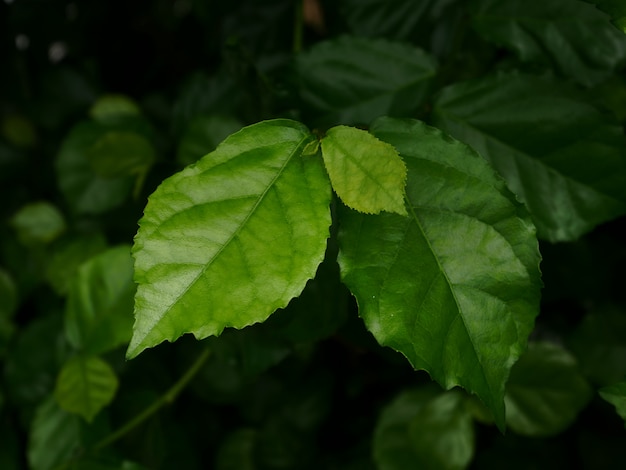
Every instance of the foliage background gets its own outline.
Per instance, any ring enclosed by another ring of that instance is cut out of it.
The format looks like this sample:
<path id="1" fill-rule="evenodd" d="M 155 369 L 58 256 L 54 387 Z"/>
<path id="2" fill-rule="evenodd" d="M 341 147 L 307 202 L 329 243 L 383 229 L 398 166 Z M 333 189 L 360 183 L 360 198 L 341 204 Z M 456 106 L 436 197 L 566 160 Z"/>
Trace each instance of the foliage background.
<path id="1" fill-rule="evenodd" d="M 131 243 L 148 196 L 162 180 L 203 155 L 241 126 L 276 117 L 292 117 L 321 130 L 335 124 L 367 125 L 379 108 L 352 109 L 366 98 L 317 84 L 342 80 L 337 65 L 317 64 L 309 48 L 329 38 L 347 42 L 348 56 L 353 57 L 351 37 L 375 38 L 425 50 L 436 72 L 386 109 L 385 114 L 429 119 L 438 91 L 448 84 L 518 71 L 563 80 L 578 92 L 588 93 L 597 108 L 623 127 L 626 116 L 625 44 L 615 38 L 615 50 L 587 50 L 601 41 L 569 42 L 537 50 L 528 42 L 507 42 L 513 24 L 488 22 L 493 1 L 351 1 L 307 2 L 300 18 L 296 2 L 285 0 L 210 2 L 183 0 L 106 1 L 6 0 L 0 4 L 0 243 L 0 468 L 268 468 L 408 468 L 415 463 L 412 446 L 424 445 L 420 438 L 407 444 L 403 419 L 418 412 L 413 407 L 442 394 L 425 373 L 413 371 L 402 356 L 377 345 L 358 317 L 353 299 L 339 283 L 336 263 L 325 262 L 302 296 L 265 323 L 198 342 L 188 337 L 153 349 L 128 362 L 123 359 L 132 320 L 132 271 L 124 251 Z M 540 316 L 532 336 L 544 358 L 554 344 L 567 352 L 556 361 L 569 364 L 563 380 L 549 398 L 530 405 L 532 411 L 547 402 L 552 413 L 536 432 L 522 424 L 501 435 L 485 416 L 470 423 L 474 436 L 469 457 L 455 464 L 455 452 L 433 468 L 618 468 L 626 466 L 624 422 L 596 390 L 623 380 L 626 369 L 626 336 L 624 275 L 626 223 L 619 210 L 588 233 L 562 243 L 541 242 L 544 289 Z M 57 384 L 59 374 L 74 356 L 98 377 L 113 375 L 71 414 Z M 208 346 L 211 355 L 181 394 L 117 441 L 101 445 L 111 433 L 168 392 Z M 529 379 L 537 389 L 555 375 L 532 364 L 517 369 L 522 386 Z M 554 19 L 570 8 L 594 8 L 582 2 L 552 0 L 525 7 L 541 16 L 541 3 L 553 8 Z M 459 436 L 457 424 L 436 422 L 418 435 Z M 420 97 L 418 106 L 406 107 L 405 97 Z M 541 44 L 543 31 L 525 30 Z M 93 166 L 80 165 L 87 153 Z"/>

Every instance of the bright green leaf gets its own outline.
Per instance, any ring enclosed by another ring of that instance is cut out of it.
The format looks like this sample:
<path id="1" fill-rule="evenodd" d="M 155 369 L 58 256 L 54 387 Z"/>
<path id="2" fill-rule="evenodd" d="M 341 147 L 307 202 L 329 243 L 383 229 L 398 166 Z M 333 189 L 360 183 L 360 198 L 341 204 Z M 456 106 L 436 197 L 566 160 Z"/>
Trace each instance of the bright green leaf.
<path id="1" fill-rule="evenodd" d="M 52 470 L 68 460 L 77 450 L 81 444 L 80 432 L 81 428 L 80 418 L 60 408 L 52 396 L 38 406 L 38 408 L 31 426 L 27 454 L 29 466 L 32 470 Z"/>
<path id="2" fill-rule="evenodd" d="M 133 314 L 133 299 L 135 292 L 135 285 L 133 281 L 133 265 L 129 246 L 123 245 L 108 250 L 92 258 L 81 266 L 70 285 L 65 320 L 66 337 L 75 348 L 93 354 L 101 354 L 128 342 L 132 336 Z"/>
<path id="3" fill-rule="evenodd" d="M 164 181 L 150 198 L 135 239 L 135 281 L 139 284 L 135 302 L 136 325 L 127 355 L 132 358 L 145 349 L 166 340 L 172 341 L 190 331 L 199 339 L 218 334 L 226 327 L 240 328 L 264 320 L 275 310 L 286 306 L 290 299 L 298 295 L 323 259 L 330 222 L 330 186 L 321 160 L 302 156 L 303 150 L 314 138 L 303 125 L 290 120 L 273 120 L 259 123 L 245 128 L 225 140 L 216 150 L 188 168 Z"/>
<path id="4" fill-rule="evenodd" d="M 485 38 L 497 44 L 505 46 L 515 51 L 523 61 L 541 62 L 554 65 L 566 76 L 588 86 L 595 85 L 608 77 L 626 58 L 626 36 L 615 29 L 610 23 L 606 15 L 587 3 L 570 0 L 478 0 L 473 23 L 476 30 Z"/>
<path id="5" fill-rule="evenodd" d="M 381 344 L 389 346 L 403 353 L 416 369 L 424 369 L 445 388 L 460 385 L 479 396 L 492 412 L 499 427 L 504 427 L 504 387 L 511 366 L 523 351 L 537 313 L 540 287 L 539 256 L 535 229 L 524 208 L 506 188 L 487 163 L 468 147 L 417 121 L 385 118 L 375 122 L 371 129 L 373 134 L 397 148 L 408 168 L 407 193 L 411 208 L 409 217 L 387 214 L 368 216 L 345 209 L 339 214 L 341 223 L 339 261 L 344 281 L 356 297 L 361 315 L 367 327 Z"/>
<path id="6" fill-rule="evenodd" d="M 18 239 L 25 245 L 38 244 L 45 244 L 49 243 L 58 237 L 66 228 L 65 222 L 62 214 L 55 206 L 47 202 L 39 202 L 29 204 L 20 209 L 11 219 L 11 224 L 16 231 Z"/>
<path id="7" fill-rule="evenodd" d="M 241 129 L 242 123 L 233 117 L 214 115 L 207 116 L 201 115 L 192 120 L 188 126 L 178 146 L 177 155 L 177 159 L 180 164 L 187 165 L 196 162 L 197 160 L 215 149 L 219 143 L 229 135 Z"/>
<path id="8" fill-rule="evenodd" d="M 426 53 L 408 44 L 391 42 L 386 40 L 349 37 L 342 37 L 337 39 L 316 44 L 310 51 L 299 55 L 296 59 L 300 96 L 315 118 L 315 122 L 322 126 L 341 124 L 367 124 L 381 115 L 411 116 L 423 102 L 436 71 L 436 61 Z"/>
<path id="9" fill-rule="evenodd" d="M 626 381 L 622 381 L 622 382 L 609 386 L 599 390 L 599 393 L 603 399 L 615 406 L 617 412 L 622 419 L 624 419 L 626 426 Z"/>
<path id="10" fill-rule="evenodd" d="M 68 360 L 59 373 L 54 393 L 55 398 L 61 408 L 68 412 L 81 415 L 86 421 L 91 422 L 95 416 L 100 411 L 113 400 L 118 386 L 118 380 L 112 368 L 104 361 L 98 357 L 78 355 Z"/>
<path id="11" fill-rule="evenodd" d="M 496 169 L 507 181 L 509 187 L 528 207 L 533 217 L 540 236 L 551 241 L 573 240 L 597 225 L 626 213 L 626 142 L 622 127 L 611 118 L 594 107 L 585 96 L 566 84 L 531 76 L 504 74 L 488 78 L 456 84 L 444 89 L 436 101 L 434 123 L 455 137 L 471 145 L 494 165 Z"/>
<path id="12" fill-rule="evenodd" d="M 555 344 L 547 343 L 530 343 L 528 350 L 512 368 L 505 396 L 507 425 L 516 432 L 528 436 L 552 436 L 568 428 L 591 398 L 591 389 L 578 369 L 575 358 L 565 350 Z"/>
<path id="13" fill-rule="evenodd" d="M 403 215 L 407 214 L 404 204 L 404 188 L 406 180 L 406 168 L 402 160 L 393 146 L 379 140 L 366 131 L 346 126 L 338 126 L 329 130 L 321 142 L 323 159 L 334 190 L 347 206 L 364 213 L 376 214 L 382 211 L 394 212 Z"/>
<path id="14" fill-rule="evenodd" d="M 442 393 L 434 386 L 405 391 L 385 407 L 376 426 L 373 443 L 373 454 L 379 470 L 403 470 L 408 468 L 453 470 L 466 468 L 470 462 L 474 452 L 474 432 L 472 418 L 465 405 L 467 397 L 458 390 Z"/>

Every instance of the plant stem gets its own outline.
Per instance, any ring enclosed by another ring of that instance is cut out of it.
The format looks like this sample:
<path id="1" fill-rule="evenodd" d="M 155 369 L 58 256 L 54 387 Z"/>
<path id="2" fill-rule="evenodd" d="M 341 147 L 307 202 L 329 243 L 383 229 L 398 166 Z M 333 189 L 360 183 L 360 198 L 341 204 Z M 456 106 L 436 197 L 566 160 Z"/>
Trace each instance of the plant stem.
<path id="1" fill-rule="evenodd" d="M 303 4 L 304 0 L 295 0 L 294 28 L 293 37 L 293 50 L 294 54 L 298 54 L 302 50 L 303 36 Z"/>
<path id="2" fill-rule="evenodd" d="M 97 451 L 111 444 L 119 439 L 146 420 L 155 413 L 162 407 L 167 404 L 173 403 L 178 395 L 199 371 L 202 366 L 210 356 L 210 350 L 205 349 L 181 378 L 164 394 L 144 410 L 129 421 L 120 428 L 107 436 L 96 444 L 92 450 Z"/>

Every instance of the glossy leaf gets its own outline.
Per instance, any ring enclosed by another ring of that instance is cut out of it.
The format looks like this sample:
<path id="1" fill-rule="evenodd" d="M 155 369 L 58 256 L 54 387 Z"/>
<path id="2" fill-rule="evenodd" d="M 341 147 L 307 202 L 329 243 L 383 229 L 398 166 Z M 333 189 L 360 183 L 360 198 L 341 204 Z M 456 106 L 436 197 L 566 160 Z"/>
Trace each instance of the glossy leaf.
<path id="1" fill-rule="evenodd" d="M 324 127 L 339 124 L 367 124 L 381 115 L 408 116 L 414 113 L 423 102 L 436 70 L 435 60 L 425 52 L 403 43 L 390 42 L 386 40 L 349 37 L 341 37 L 337 39 L 316 44 L 311 50 L 298 56 L 296 62 L 301 99 L 310 110 L 317 124 Z"/>
<path id="2" fill-rule="evenodd" d="M 58 237 L 66 228 L 65 221 L 60 211 L 53 205 L 47 202 L 39 202 L 29 204 L 20 209 L 11 219 L 11 224 L 16 231 L 18 239 L 25 245 L 40 244 L 45 244 L 49 243 Z"/>
<path id="3" fill-rule="evenodd" d="M 575 358 L 565 350 L 553 343 L 530 343 L 528 350 L 513 367 L 507 386 L 505 399 L 507 414 L 507 425 L 516 432 L 528 436 L 552 436 L 566 429 L 576 418 L 578 414 L 587 404 L 591 397 L 591 389 L 578 369 Z"/>
<path id="4" fill-rule="evenodd" d="M 92 258 L 81 266 L 70 285 L 65 317 L 65 328 L 67 337 L 74 348 L 92 354 L 101 354 L 128 342 L 132 336 L 133 314 L 133 299 L 135 292 L 135 285 L 133 281 L 133 265 L 129 246 L 123 245 L 108 250 Z"/>
<path id="5" fill-rule="evenodd" d="M 404 160 L 408 169 L 407 193 L 411 208 L 409 217 L 387 214 L 368 216 L 345 209 L 340 213 L 341 224 L 339 261 L 344 281 L 356 297 L 361 315 L 367 327 L 381 344 L 389 346 L 403 353 L 416 369 L 424 369 L 445 388 L 460 385 L 479 396 L 492 412 L 499 427 L 504 427 L 504 386 L 511 366 L 523 351 L 537 313 L 540 285 L 539 256 L 534 227 L 526 212 L 485 161 L 468 147 L 417 121 L 382 118 L 373 124 L 371 131 L 378 138 L 394 145 Z"/>
<path id="6" fill-rule="evenodd" d="M 54 393 L 55 398 L 61 408 L 68 412 L 81 415 L 86 421 L 91 422 L 100 411 L 113 400 L 118 386 L 118 380 L 112 368 L 99 357 L 79 355 L 68 360 L 59 373 Z"/>
<path id="7" fill-rule="evenodd" d="M 554 64 L 561 73 L 589 86 L 596 84 L 608 77 L 626 58 L 626 36 L 615 29 L 610 23 L 606 15 L 585 2 L 573 0 L 478 0 L 473 23 L 478 32 L 486 39 L 515 51 L 523 61 L 542 62 L 549 65 Z"/>
<path id="8" fill-rule="evenodd" d="M 472 418 L 465 405 L 466 396 L 458 390 L 442 393 L 438 392 L 435 388 L 428 387 L 404 392 L 384 409 L 375 430 L 373 445 L 373 454 L 379 470 L 403 470 L 409 468 L 453 470 L 466 468 L 472 459 L 474 451 L 474 432 Z"/>
<path id="9" fill-rule="evenodd" d="M 172 341 L 185 332 L 192 332 L 198 339 L 219 334 L 227 326 L 239 328 L 264 320 L 275 310 L 286 306 L 289 300 L 300 293 L 323 259 L 330 222 L 330 186 L 321 161 L 311 157 L 301 158 L 303 150 L 314 138 L 303 125 L 290 120 L 273 120 L 250 126 L 229 137 L 213 152 L 194 165 L 164 181 L 150 198 L 135 241 L 135 280 L 139 285 L 135 301 L 136 322 L 127 357 L 133 357 L 146 348 L 167 340 Z"/>
<path id="10" fill-rule="evenodd" d="M 626 381 L 622 381 L 622 382 L 606 387 L 598 391 L 603 399 L 615 406 L 616 410 L 620 417 L 624 420 L 626 426 Z"/>
<path id="11" fill-rule="evenodd" d="M 407 214 L 404 202 L 404 188 L 406 180 L 406 168 L 396 150 L 390 145 L 377 139 L 366 131 L 346 126 L 338 126 L 329 130 L 321 142 L 323 159 L 330 178 L 333 189 L 347 206 L 360 212 L 376 214 L 382 211 L 394 212 L 403 215 Z"/>
<path id="12" fill-rule="evenodd" d="M 573 240 L 597 225 L 626 213 L 626 142 L 622 128 L 609 116 L 596 109 L 584 95 L 563 83 L 531 76 L 503 74 L 484 79 L 456 84 L 444 89 L 436 101 L 434 119 L 436 125 L 457 138 L 471 145 L 494 165 L 496 169 L 507 181 L 509 187 L 528 207 L 537 226 L 539 235 L 551 241 Z"/>

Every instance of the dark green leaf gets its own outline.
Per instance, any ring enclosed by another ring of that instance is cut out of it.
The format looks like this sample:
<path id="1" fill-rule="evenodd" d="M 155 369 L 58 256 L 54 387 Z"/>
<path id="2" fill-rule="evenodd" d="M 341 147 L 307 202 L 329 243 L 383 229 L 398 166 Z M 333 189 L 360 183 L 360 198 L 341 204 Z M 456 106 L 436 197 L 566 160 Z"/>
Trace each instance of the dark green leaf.
<path id="1" fill-rule="evenodd" d="M 488 78 L 456 84 L 444 89 L 435 104 L 434 122 L 448 133 L 471 145 L 494 165 L 516 195 L 527 204 L 537 226 L 539 235 L 551 241 L 573 240 L 597 225 L 626 213 L 626 140 L 621 126 L 597 109 L 582 95 L 574 89 L 560 82 L 528 76 L 504 74 Z"/>
<path id="2" fill-rule="evenodd" d="M 40 244 L 45 244 L 49 243 L 58 237 L 66 228 L 63 216 L 59 210 L 53 205 L 47 202 L 36 202 L 23 207 L 12 217 L 11 224 L 16 231 L 18 239 L 25 245 Z"/>
<path id="3" fill-rule="evenodd" d="M 229 135 L 242 128 L 242 123 L 233 117 L 213 115 L 201 115 L 192 120 L 188 126 L 179 144 L 177 154 L 177 159 L 180 164 L 187 165 L 196 162 L 199 158 L 207 154 L 215 149 L 219 143 Z"/>
<path id="4" fill-rule="evenodd" d="M 626 426 L 626 381 L 622 381 L 622 382 L 606 387 L 598 391 L 603 399 L 615 406 L 617 412 L 622 419 L 624 419 Z"/>
<path id="5" fill-rule="evenodd" d="M 108 179 L 117 178 L 140 173 L 145 173 L 155 160 L 155 150 L 147 138 L 135 132 L 119 131 L 109 131 L 100 136 L 86 152 L 86 156 L 90 162 L 93 170 L 98 177 Z"/>
<path id="6" fill-rule="evenodd" d="M 610 23 L 606 15 L 583 1 L 569 0 L 478 0 L 474 20 L 474 26 L 481 35 L 494 43 L 503 45 L 515 51 L 523 61 L 541 62 L 554 65 L 564 75 L 589 86 L 596 84 L 605 79 L 626 59 L 626 36 L 615 29 Z"/>
<path id="7" fill-rule="evenodd" d="M 113 95 L 101 96 L 92 106 L 90 110 L 90 115 L 94 120 L 102 122 L 112 122 L 123 116 L 134 115 L 140 115 L 141 112 L 137 104 L 129 97 L 122 95 Z"/>
<path id="8" fill-rule="evenodd" d="M 65 320 L 65 327 L 68 340 L 76 348 L 94 355 L 106 352 L 128 342 L 132 334 L 133 314 L 133 297 L 135 293 L 135 286 L 133 282 L 133 265 L 129 246 L 123 245 L 108 250 L 92 258 L 81 266 L 70 285 Z"/>
<path id="9" fill-rule="evenodd" d="M 254 470 L 259 469 L 254 460 L 255 448 L 257 438 L 257 431 L 253 429 L 240 429 L 230 434 L 221 445 L 217 454 L 215 466 L 216 470 Z"/>
<path id="10" fill-rule="evenodd" d="M 535 230 L 526 212 L 485 161 L 468 147 L 417 121 L 385 118 L 375 122 L 370 130 L 375 136 L 395 146 L 408 167 L 407 193 L 411 208 L 409 217 L 387 214 L 368 216 L 344 209 L 340 214 L 341 225 L 339 261 L 344 281 L 357 298 L 359 313 L 378 341 L 403 353 L 416 369 L 424 369 L 445 388 L 460 385 L 479 396 L 494 414 L 497 425 L 504 427 L 504 386 L 511 366 L 523 351 L 537 313 L 540 287 L 539 256 Z"/>
<path id="11" fill-rule="evenodd" d="M 530 436 L 550 436 L 562 432 L 575 420 L 578 414 L 587 404 L 591 397 L 591 389 L 578 369 L 575 358 L 565 350 L 555 344 L 547 343 L 530 343 L 528 350 L 512 368 L 505 396 L 507 425 L 517 433 Z"/>
<path id="12" fill-rule="evenodd" d="M 408 468 L 431 469 L 462 469 L 467 467 L 471 460 L 474 452 L 474 429 L 471 415 L 465 406 L 466 396 L 459 391 L 440 393 L 434 386 L 404 392 L 384 409 L 376 427 L 373 444 L 373 454 L 379 470 L 403 470 Z"/>
<path id="13" fill-rule="evenodd" d="M 325 126 L 340 124 L 367 124 L 375 118 L 387 114 L 397 116 L 411 116 L 423 102 L 436 71 L 436 61 L 425 52 L 403 43 L 390 42 L 386 40 L 349 37 L 341 38 L 316 44 L 311 50 L 298 56 L 296 62 L 300 95 L 305 105 L 309 107 L 318 125 Z"/>
<path id="14" fill-rule="evenodd" d="M 81 415 L 86 421 L 91 422 L 100 411 L 113 400 L 118 386 L 118 380 L 112 368 L 99 357 L 79 355 L 68 360 L 62 368 L 57 379 L 54 395 L 60 407 L 66 411 Z"/>
<path id="15" fill-rule="evenodd" d="M 0 319 L 10 319 L 13 315 L 16 308 L 18 300 L 16 287 L 14 282 L 10 275 L 4 270 L 0 268 Z"/>
<path id="16" fill-rule="evenodd" d="M 396 150 L 390 145 L 377 139 L 366 131 L 346 126 L 338 126 L 329 130 L 321 142 L 323 159 L 330 178 L 333 189 L 347 206 L 360 212 L 376 214 L 382 211 L 394 212 L 403 215 L 407 215 L 404 203 L 404 188 L 406 181 L 406 168 Z"/>
<path id="17" fill-rule="evenodd" d="M 625 33 L 626 33 L 626 4 L 621 0 L 585 0 L 589 3 L 595 4 L 598 8 L 608 14 L 611 18 L 615 26 Z"/>
<path id="18" fill-rule="evenodd" d="M 216 150 L 188 168 L 164 181 L 150 198 L 135 241 L 135 280 L 139 285 L 135 301 L 136 322 L 127 357 L 134 357 L 144 349 L 166 340 L 173 341 L 185 332 L 191 332 L 199 339 L 218 334 L 227 326 L 239 328 L 264 320 L 275 310 L 286 306 L 289 300 L 300 293 L 323 259 L 330 222 L 330 187 L 321 160 L 308 157 L 302 158 L 303 150 L 314 138 L 303 125 L 290 120 L 273 120 L 247 127 L 225 140 Z"/>

